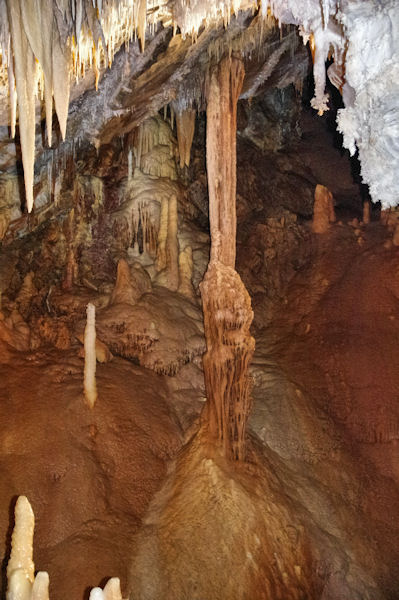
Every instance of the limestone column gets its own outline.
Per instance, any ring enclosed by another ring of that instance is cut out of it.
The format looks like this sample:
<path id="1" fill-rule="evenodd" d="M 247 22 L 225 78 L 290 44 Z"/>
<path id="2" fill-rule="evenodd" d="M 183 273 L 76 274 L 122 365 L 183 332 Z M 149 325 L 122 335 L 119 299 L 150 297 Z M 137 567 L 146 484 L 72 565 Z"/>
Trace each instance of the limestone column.
<path id="1" fill-rule="evenodd" d="M 226 457 L 235 460 L 245 460 L 245 444 L 246 426 L 251 404 L 248 370 L 255 343 L 249 331 L 253 316 L 249 294 L 235 269 L 236 243 L 236 125 L 237 103 L 244 77 L 243 63 L 235 58 L 224 58 L 210 73 L 207 106 L 207 163 L 211 241 L 210 262 L 201 287 L 207 350 L 203 358 L 207 402 L 203 414 L 203 425 L 213 439 L 220 443 Z"/>
<path id="2" fill-rule="evenodd" d="M 244 77 L 244 70 L 242 61 L 234 58 L 225 58 L 213 69 L 210 75 L 207 104 L 207 124 L 206 143 L 209 201 L 209 212 L 211 236 L 211 260 L 219 260 L 227 266 L 235 267 L 236 247 L 236 135 L 237 103 Z M 223 243 L 219 242 L 219 238 L 223 238 Z"/>

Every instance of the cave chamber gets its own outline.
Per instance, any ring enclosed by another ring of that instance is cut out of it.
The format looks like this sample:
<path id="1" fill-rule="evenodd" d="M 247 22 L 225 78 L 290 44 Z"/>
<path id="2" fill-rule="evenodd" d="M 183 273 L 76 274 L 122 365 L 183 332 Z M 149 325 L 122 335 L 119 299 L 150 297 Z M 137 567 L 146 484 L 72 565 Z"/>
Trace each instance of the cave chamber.
<path id="1" fill-rule="evenodd" d="M 0 544 L 2 559 L 1 597 L 11 600 L 389 600 L 399 599 L 399 373 L 397 368 L 399 329 L 399 11 L 395 0 L 217 0 L 0 0 Z"/>

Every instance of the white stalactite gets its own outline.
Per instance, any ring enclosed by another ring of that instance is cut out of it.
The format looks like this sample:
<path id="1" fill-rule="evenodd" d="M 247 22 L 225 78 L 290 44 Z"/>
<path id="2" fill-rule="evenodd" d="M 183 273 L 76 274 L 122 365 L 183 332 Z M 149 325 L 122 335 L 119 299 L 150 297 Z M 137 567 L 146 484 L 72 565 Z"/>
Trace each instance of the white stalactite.
<path id="1" fill-rule="evenodd" d="M 15 77 L 19 112 L 19 126 L 25 185 L 27 208 L 30 213 L 33 206 L 34 157 L 35 153 L 35 108 L 34 87 L 35 59 L 24 29 L 20 6 L 20 0 L 7 0 L 8 12 L 14 59 L 14 73 Z"/>
<path id="2" fill-rule="evenodd" d="M 84 377 L 84 390 L 86 401 L 89 407 L 93 408 L 97 399 L 96 375 L 96 341 L 95 318 L 95 306 L 90 303 L 87 306 L 87 318 L 84 336 L 84 350 L 85 354 Z"/>

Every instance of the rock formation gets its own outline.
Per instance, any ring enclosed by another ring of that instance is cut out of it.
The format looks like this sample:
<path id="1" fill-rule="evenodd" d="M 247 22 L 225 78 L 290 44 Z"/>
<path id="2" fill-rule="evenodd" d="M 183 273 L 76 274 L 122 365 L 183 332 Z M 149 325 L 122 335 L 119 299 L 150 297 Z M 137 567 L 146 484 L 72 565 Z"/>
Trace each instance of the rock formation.
<path id="1" fill-rule="evenodd" d="M 96 340 L 95 317 L 95 306 L 90 303 L 87 306 L 87 321 L 84 336 L 85 361 L 84 370 L 84 390 L 86 401 L 89 407 L 93 408 L 97 400 L 97 390 L 95 372 L 96 374 Z"/>
<path id="2" fill-rule="evenodd" d="M 210 262 L 201 287 L 207 351 L 203 358 L 207 403 L 204 413 L 204 423 L 213 438 L 221 443 L 226 457 L 236 460 L 245 460 L 246 452 L 245 442 L 246 425 L 250 410 L 249 364 L 254 350 L 254 341 L 249 331 L 253 316 L 249 296 L 235 268 L 236 242 L 236 134 L 237 102 L 244 76 L 243 64 L 238 58 L 225 58 L 213 68 L 210 75 L 207 110 L 207 161 L 209 200 L 209 215 L 211 235 Z"/>
<path id="3" fill-rule="evenodd" d="M 4 565 L 9 557 L 13 499 L 24 493 L 36 511 L 35 562 L 51 574 L 50 597 L 60 599 L 122 600 L 174 600 L 181 598 L 256 600 L 395 599 L 399 577 L 399 474 L 397 456 L 399 433 L 397 342 L 399 334 L 399 211 L 394 207 L 398 198 L 398 5 L 397 1 L 202 0 L 152 3 L 143 0 L 0 0 L 0 548 Z M 33 533 L 33 514 L 19 499 L 9 567 L 9 600 L 47 600 L 49 581 L 45 572 L 34 577 L 30 548 L 17 566 L 18 530 Z M 336 117 L 351 154 L 359 150 L 360 166 L 332 144 L 331 123 Z M 369 223 L 371 200 L 382 202 L 381 222 Z M 326 90 L 326 75 L 342 96 L 344 107 Z M 316 97 L 308 96 L 312 56 Z M 311 106 L 320 112 L 331 109 L 331 117 L 318 118 Z M 341 220 L 334 228 L 334 198 Z"/>
<path id="4" fill-rule="evenodd" d="M 11 545 L 11 555 L 7 567 L 7 577 L 8 581 L 7 596 L 7 600 L 49 600 L 49 578 L 47 572 L 38 572 L 35 577 L 34 569 L 33 554 L 34 515 L 28 500 L 25 496 L 20 496 L 17 500 L 15 508 L 15 524 L 12 536 Z"/>
<path id="5" fill-rule="evenodd" d="M 314 233 L 322 234 L 327 232 L 331 223 L 335 222 L 334 200 L 332 194 L 325 186 L 318 184 L 315 190 L 312 229 Z"/>

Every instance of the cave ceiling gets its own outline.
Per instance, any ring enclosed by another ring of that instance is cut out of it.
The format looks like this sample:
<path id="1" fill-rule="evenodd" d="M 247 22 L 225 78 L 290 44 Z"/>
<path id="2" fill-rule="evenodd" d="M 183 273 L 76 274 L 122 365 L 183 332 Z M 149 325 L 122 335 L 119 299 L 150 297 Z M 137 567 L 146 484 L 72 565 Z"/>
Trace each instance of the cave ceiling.
<path id="1" fill-rule="evenodd" d="M 320 114 L 328 109 L 329 98 L 326 92 L 326 59 L 332 60 L 327 72 L 330 80 L 342 93 L 345 108 L 338 113 L 338 126 L 351 153 L 359 151 L 363 181 L 369 185 L 372 198 L 386 206 L 396 205 L 398 158 L 397 140 L 398 114 L 397 84 L 398 10 L 393 0 L 383 2 L 350 0 L 339 3 L 333 0 L 299 2 L 295 0 L 230 1 L 152 2 L 144 0 L 28 0 L 0 0 L 0 46 L 1 50 L 0 87 L 0 169 L 3 173 L 20 168 L 20 158 L 24 168 L 26 202 L 29 213 L 34 203 L 33 185 L 41 168 L 55 152 L 71 154 L 75 145 L 90 144 L 97 149 L 115 138 L 127 135 L 146 119 L 168 105 L 176 114 L 190 107 L 204 111 L 208 66 L 226 54 L 238 55 L 244 60 L 246 75 L 241 97 L 250 100 L 269 86 L 284 87 L 291 83 L 299 86 L 310 69 L 308 56 L 312 55 L 315 89 L 312 105 Z M 44 27 L 50 32 L 48 36 L 41 35 Z M 17 124 L 16 141 L 11 138 Z M 377 47 L 373 42 L 377 35 L 380 42 Z M 310 53 L 301 42 L 310 44 Z M 58 120 L 53 118 L 53 104 Z"/>

